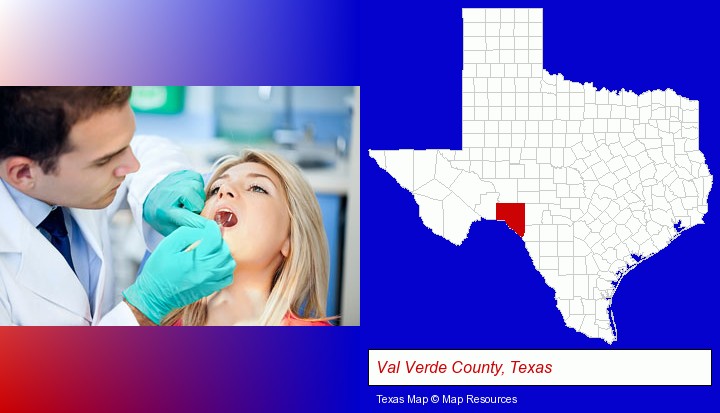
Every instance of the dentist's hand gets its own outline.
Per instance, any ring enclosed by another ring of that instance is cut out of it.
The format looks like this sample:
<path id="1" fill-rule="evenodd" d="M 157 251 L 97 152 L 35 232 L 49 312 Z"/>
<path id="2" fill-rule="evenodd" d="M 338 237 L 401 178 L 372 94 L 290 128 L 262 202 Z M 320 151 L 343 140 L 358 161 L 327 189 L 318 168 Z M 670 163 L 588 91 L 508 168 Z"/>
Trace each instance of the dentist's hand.
<path id="1" fill-rule="evenodd" d="M 163 318 L 172 310 L 192 303 L 229 285 L 236 265 L 227 246 L 223 240 L 217 223 L 201 217 L 203 224 L 202 228 L 181 227 L 163 240 L 149 258 L 136 282 L 123 292 L 125 299 L 156 324 L 160 323 Z M 189 246 L 199 240 L 199 245 L 191 251 L 185 251 Z"/>
<path id="2" fill-rule="evenodd" d="M 179 227 L 184 226 L 199 228 L 203 226 L 203 219 L 197 215 L 202 211 L 205 201 L 204 183 L 202 177 L 199 173 L 188 170 L 184 170 L 171 173 L 160 182 L 151 190 L 143 204 L 143 219 L 165 237 Z"/>

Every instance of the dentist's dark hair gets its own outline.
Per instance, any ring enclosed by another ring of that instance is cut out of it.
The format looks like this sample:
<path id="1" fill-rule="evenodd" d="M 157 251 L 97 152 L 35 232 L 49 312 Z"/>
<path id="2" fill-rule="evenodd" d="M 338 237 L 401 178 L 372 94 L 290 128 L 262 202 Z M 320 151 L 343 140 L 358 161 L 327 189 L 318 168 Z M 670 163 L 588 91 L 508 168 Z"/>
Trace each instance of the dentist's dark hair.
<path id="1" fill-rule="evenodd" d="M 131 92 L 131 87 L 123 86 L 113 87 L 0 87 L 0 161 L 12 156 L 23 156 L 35 160 L 46 174 L 54 172 L 59 156 L 72 150 L 68 137 L 70 131 L 75 124 L 85 120 L 98 113 L 111 108 L 120 108 L 128 102 Z"/>

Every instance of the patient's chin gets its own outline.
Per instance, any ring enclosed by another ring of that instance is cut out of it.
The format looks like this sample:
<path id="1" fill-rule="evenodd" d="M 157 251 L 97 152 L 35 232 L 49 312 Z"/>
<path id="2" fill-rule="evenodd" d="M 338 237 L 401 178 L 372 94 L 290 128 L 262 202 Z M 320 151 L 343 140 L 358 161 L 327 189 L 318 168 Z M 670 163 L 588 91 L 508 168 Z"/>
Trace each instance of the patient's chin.
<path id="1" fill-rule="evenodd" d="M 233 258 L 237 265 L 237 254 L 238 252 L 233 242 L 229 239 L 224 236 L 223 237 Z"/>

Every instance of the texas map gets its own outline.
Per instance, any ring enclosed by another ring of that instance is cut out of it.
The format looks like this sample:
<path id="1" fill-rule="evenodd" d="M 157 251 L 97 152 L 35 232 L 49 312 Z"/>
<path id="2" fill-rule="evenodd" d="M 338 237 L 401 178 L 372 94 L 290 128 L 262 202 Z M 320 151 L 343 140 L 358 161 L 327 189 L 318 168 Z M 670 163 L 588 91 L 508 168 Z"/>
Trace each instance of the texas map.
<path id="1" fill-rule="evenodd" d="M 370 150 L 369 155 L 403 187 L 414 195 L 422 221 L 432 232 L 459 246 L 466 238 L 472 223 L 481 220 L 502 220 L 521 237 L 534 266 L 555 293 L 556 304 L 567 326 L 592 338 L 601 338 L 609 344 L 617 340 L 618 332 L 611 309 L 612 299 L 623 277 L 641 263 L 661 251 L 686 230 L 703 223 L 713 179 L 699 146 L 699 102 L 682 97 L 670 89 L 641 92 L 599 90 L 590 83 L 577 83 L 542 69 L 542 9 L 463 9 L 462 150 Z"/>

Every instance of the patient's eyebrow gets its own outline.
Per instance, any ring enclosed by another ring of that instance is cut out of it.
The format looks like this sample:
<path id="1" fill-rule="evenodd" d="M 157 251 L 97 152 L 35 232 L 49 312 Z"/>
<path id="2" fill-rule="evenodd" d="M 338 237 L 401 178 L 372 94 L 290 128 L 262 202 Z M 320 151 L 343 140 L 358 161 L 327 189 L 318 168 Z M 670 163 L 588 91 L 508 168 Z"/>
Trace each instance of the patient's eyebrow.
<path id="1" fill-rule="evenodd" d="M 260 178 L 264 178 L 270 181 L 271 184 L 275 187 L 277 186 L 273 180 L 269 177 L 263 174 L 250 172 L 250 173 L 247 174 L 248 177 L 255 178 L 259 177 Z"/>
<path id="2" fill-rule="evenodd" d="M 266 175 L 259 173 L 254 172 L 250 172 L 245 175 L 246 178 L 264 178 L 268 180 L 274 188 L 278 187 L 274 180 L 273 179 Z M 231 178 L 229 174 L 228 173 L 224 173 L 215 179 L 212 183 L 213 184 L 218 181 L 225 179 L 229 179 Z"/>

